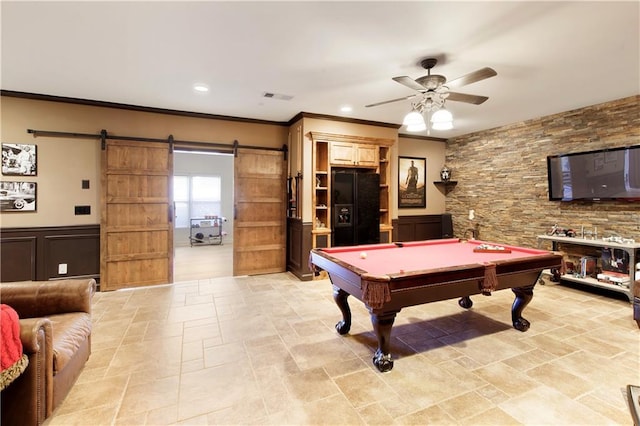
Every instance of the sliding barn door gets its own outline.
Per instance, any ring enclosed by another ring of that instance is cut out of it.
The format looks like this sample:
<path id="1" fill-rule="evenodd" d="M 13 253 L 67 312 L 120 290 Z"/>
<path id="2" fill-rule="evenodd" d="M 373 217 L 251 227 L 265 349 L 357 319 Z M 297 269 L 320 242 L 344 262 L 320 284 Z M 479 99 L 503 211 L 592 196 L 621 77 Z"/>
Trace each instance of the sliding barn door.
<path id="1" fill-rule="evenodd" d="M 169 143 L 156 143 L 129 141 L 106 140 L 106 148 L 102 153 L 101 200 L 102 206 L 101 229 L 101 263 L 100 282 L 101 290 L 116 290 L 122 288 L 168 283 L 173 282 L 173 225 L 171 195 L 172 171 L 172 156 Z"/>
<path id="2" fill-rule="evenodd" d="M 285 161 L 283 152 L 240 148 L 234 162 L 235 210 L 233 246 L 234 276 L 282 272 L 286 270 L 286 190 Z"/>

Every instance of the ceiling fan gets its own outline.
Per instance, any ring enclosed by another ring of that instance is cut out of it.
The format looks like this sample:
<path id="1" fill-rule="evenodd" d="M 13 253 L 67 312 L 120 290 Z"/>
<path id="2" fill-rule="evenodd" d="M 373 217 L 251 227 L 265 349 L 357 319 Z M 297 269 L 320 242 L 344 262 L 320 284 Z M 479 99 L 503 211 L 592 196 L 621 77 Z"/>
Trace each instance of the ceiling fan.
<path id="1" fill-rule="evenodd" d="M 497 72 L 491 68 L 487 67 L 480 69 L 448 82 L 446 86 L 447 80 L 443 75 L 431 74 L 431 70 L 437 63 L 437 59 L 433 58 L 426 58 L 420 62 L 421 66 L 427 70 L 427 75 L 418 78 L 414 80 L 407 76 L 393 77 L 393 80 L 420 93 L 415 94 L 367 105 L 364 107 L 373 107 L 381 105 L 411 99 L 422 95 L 420 102 L 423 109 L 430 110 L 442 107 L 445 99 L 452 101 L 462 102 L 479 105 L 486 101 L 488 97 L 448 91 L 450 87 L 460 87 L 480 81 L 497 75 Z"/>

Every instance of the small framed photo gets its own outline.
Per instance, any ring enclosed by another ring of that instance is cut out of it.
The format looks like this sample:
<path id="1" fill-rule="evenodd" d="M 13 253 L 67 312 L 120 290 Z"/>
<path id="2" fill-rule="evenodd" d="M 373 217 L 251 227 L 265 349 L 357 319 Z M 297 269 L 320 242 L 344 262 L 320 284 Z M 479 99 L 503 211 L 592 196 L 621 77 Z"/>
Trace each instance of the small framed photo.
<path id="1" fill-rule="evenodd" d="M 422 208 L 426 207 L 426 187 L 425 183 L 426 169 L 426 158 L 408 157 L 399 157 L 399 165 L 398 172 L 399 176 L 398 183 L 398 208 Z"/>
<path id="2" fill-rule="evenodd" d="M 0 212 L 36 212 L 36 196 L 37 182 L 6 181 L 2 181 L 0 184 Z"/>
<path id="3" fill-rule="evenodd" d="M 34 144 L 18 144 L 2 143 L 2 175 L 11 176 L 37 176 L 37 154 L 36 150 L 37 146 Z"/>

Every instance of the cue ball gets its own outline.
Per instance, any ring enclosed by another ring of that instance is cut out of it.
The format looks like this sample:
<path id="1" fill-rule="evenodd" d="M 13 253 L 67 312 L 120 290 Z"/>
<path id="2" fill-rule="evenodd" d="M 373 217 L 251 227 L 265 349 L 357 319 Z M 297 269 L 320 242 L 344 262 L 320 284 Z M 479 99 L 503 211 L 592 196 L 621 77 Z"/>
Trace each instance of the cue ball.
<path id="1" fill-rule="evenodd" d="M 362 259 L 366 259 L 367 257 L 367 256 L 366 252 L 361 252 L 360 254 L 360 258 Z"/>

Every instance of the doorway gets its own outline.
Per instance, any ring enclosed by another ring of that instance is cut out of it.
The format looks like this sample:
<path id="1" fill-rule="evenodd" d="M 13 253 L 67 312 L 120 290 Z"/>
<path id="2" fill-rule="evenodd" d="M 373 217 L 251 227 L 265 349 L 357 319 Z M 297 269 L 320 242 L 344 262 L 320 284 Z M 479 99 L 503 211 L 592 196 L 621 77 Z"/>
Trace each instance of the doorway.
<path id="1" fill-rule="evenodd" d="M 212 196 L 199 196 L 196 189 L 195 197 L 188 196 L 190 205 L 185 209 L 184 188 L 176 188 L 174 183 L 174 199 L 179 202 L 174 207 L 175 218 L 174 223 L 174 282 L 178 282 L 233 276 L 233 216 L 234 194 L 234 157 L 230 154 L 210 152 L 175 150 L 174 155 L 174 177 L 184 177 L 181 182 L 187 181 L 188 189 L 193 185 L 198 185 L 198 178 L 208 186 L 219 184 L 219 190 L 215 190 Z M 220 226 L 221 239 L 192 241 L 191 219 L 214 215 L 224 218 Z"/>

